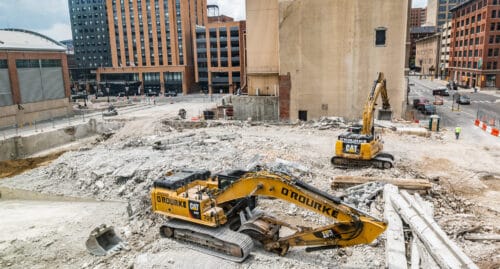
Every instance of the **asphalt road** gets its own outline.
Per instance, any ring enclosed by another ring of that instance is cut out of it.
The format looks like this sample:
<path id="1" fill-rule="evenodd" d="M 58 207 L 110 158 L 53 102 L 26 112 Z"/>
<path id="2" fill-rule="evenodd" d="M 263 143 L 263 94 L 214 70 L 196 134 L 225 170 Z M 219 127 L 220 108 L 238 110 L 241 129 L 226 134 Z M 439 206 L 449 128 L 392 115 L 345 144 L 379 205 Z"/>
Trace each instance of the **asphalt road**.
<path id="1" fill-rule="evenodd" d="M 465 89 L 459 88 L 458 92 L 469 96 L 471 100 L 471 104 L 458 106 L 459 110 L 452 111 L 452 104 L 454 109 L 457 109 L 457 104 L 453 104 L 453 94 L 458 91 L 450 91 L 450 96 L 443 97 L 444 104 L 436 106 L 436 114 L 441 117 L 440 125 L 445 128 L 452 129 L 457 126 L 462 127 L 462 133 L 470 138 L 483 140 L 484 139 L 491 140 L 492 143 L 500 143 L 500 138 L 492 136 L 473 125 L 478 112 L 484 112 L 500 120 L 500 95 L 495 92 L 480 92 L 474 93 L 472 89 Z M 424 97 L 432 102 L 436 99 L 432 94 L 432 89 L 444 86 L 443 82 L 438 80 L 431 81 L 428 79 L 420 79 L 417 77 L 410 77 L 410 87 L 409 98 L 410 106 L 412 106 L 414 98 Z M 419 112 L 414 113 L 420 119 L 427 119 L 428 117 Z"/>

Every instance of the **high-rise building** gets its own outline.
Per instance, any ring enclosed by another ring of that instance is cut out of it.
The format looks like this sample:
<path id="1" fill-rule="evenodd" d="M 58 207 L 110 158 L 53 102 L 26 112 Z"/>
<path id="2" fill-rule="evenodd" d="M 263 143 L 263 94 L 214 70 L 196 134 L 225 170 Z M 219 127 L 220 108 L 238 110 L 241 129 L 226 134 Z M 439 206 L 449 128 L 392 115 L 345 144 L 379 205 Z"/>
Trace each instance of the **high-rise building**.
<path id="1" fill-rule="evenodd" d="M 411 9 L 410 18 L 410 27 L 419 27 L 426 23 L 426 8 L 413 8 Z"/>
<path id="2" fill-rule="evenodd" d="M 163 93 L 167 90 L 187 94 L 194 82 L 193 40 L 195 36 L 195 26 L 207 24 L 206 7 L 206 0 L 106 0 L 106 6 L 111 55 L 111 67 L 97 68 L 97 79 L 104 83 L 111 80 L 142 81 L 143 85 L 141 89 L 131 89 L 134 93 L 139 91 L 149 93 Z"/>
<path id="3" fill-rule="evenodd" d="M 209 23 L 204 27 L 197 27 L 196 32 L 196 40 L 197 54 L 195 55 L 196 63 L 196 80 L 203 90 L 208 90 L 209 93 L 232 93 L 244 86 L 245 58 L 245 44 L 244 37 L 246 26 L 245 21 L 233 21 L 233 19 L 226 16 L 220 16 L 216 17 L 209 17 Z"/>
<path id="4" fill-rule="evenodd" d="M 95 70 L 98 67 L 111 65 L 111 56 L 109 40 L 108 23 L 106 12 L 105 0 L 68 0 L 74 49 L 76 64 L 78 68 L 83 69 Z"/>
<path id="5" fill-rule="evenodd" d="M 427 13 L 425 26 L 435 26 L 440 27 L 444 24 L 452 19 L 452 15 L 450 10 L 458 4 L 462 3 L 469 0 L 428 0 L 427 9 Z"/>
<path id="6" fill-rule="evenodd" d="M 494 88 L 500 88 L 500 0 L 470 0 L 459 5 L 452 9 L 453 16 L 451 36 L 450 65 L 450 72 L 451 78 L 459 84 L 467 87 Z"/>

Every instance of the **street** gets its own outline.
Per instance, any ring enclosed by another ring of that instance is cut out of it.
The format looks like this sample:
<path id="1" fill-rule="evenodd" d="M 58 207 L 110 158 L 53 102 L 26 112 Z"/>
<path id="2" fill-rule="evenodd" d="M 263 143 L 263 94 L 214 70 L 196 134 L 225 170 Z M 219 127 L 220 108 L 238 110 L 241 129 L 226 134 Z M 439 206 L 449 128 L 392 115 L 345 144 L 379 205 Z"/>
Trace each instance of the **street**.
<path id="1" fill-rule="evenodd" d="M 450 90 L 450 96 L 443 96 L 443 105 L 436 105 L 436 114 L 441 117 L 440 125 L 444 128 L 451 129 L 457 126 L 462 127 L 462 133 L 461 137 L 465 139 L 470 138 L 475 140 L 479 139 L 482 140 L 486 139 L 492 143 L 498 143 L 500 138 L 490 135 L 473 125 L 479 110 L 487 113 L 491 116 L 500 119 L 500 96 L 494 92 L 485 93 L 481 92 L 474 93 L 472 89 L 467 89 L 459 88 L 458 92 L 469 96 L 471 100 L 471 105 L 459 105 L 459 111 L 452 111 L 453 94 L 458 91 Z M 432 94 L 432 89 L 445 86 L 445 82 L 438 80 L 431 81 L 428 79 L 420 79 L 416 76 L 410 76 L 410 90 L 408 99 L 411 107 L 414 98 L 423 97 L 427 98 L 432 103 L 435 97 Z M 415 116 L 421 119 L 425 119 L 429 117 L 417 111 Z M 457 109 L 457 104 L 453 107 Z"/>

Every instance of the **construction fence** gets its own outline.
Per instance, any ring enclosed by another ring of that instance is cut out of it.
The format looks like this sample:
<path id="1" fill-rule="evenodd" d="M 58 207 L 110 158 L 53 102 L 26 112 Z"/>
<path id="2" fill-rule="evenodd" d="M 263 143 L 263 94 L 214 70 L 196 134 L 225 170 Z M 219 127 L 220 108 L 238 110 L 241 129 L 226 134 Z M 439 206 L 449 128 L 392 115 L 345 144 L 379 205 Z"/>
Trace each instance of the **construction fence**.
<path id="1" fill-rule="evenodd" d="M 500 117 L 492 112 L 480 109 L 478 109 L 475 122 L 474 124 L 485 131 L 495 136 L 499 136 L 500 134 Z"/>

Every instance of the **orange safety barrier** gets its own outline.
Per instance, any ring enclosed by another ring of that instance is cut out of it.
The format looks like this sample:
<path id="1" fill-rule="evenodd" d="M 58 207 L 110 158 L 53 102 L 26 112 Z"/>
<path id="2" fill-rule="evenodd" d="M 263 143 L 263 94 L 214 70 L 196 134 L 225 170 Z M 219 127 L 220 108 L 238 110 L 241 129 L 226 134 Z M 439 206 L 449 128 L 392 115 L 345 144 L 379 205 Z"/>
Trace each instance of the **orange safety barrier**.
<path id="1" fill-rule="evenodd" d="M 500 132 L 499 133 L 499 129 L 493 128 L 491 132 L 491 134 L 495 136 L 499 136 Z"/>
<path id="2" fill-rule="evenodd" d="M 478 119 L 476 119 L 474 124 L 476 125 L 474 126 L 479 126 L 480 122 L 480 120 Z"/>
<path id="3" fill-rule="evenodd" d="M 487 125 L 484 123 L 483 122 L 481 127 L 484 131 L 485 130 L 487 129 Z"/>

